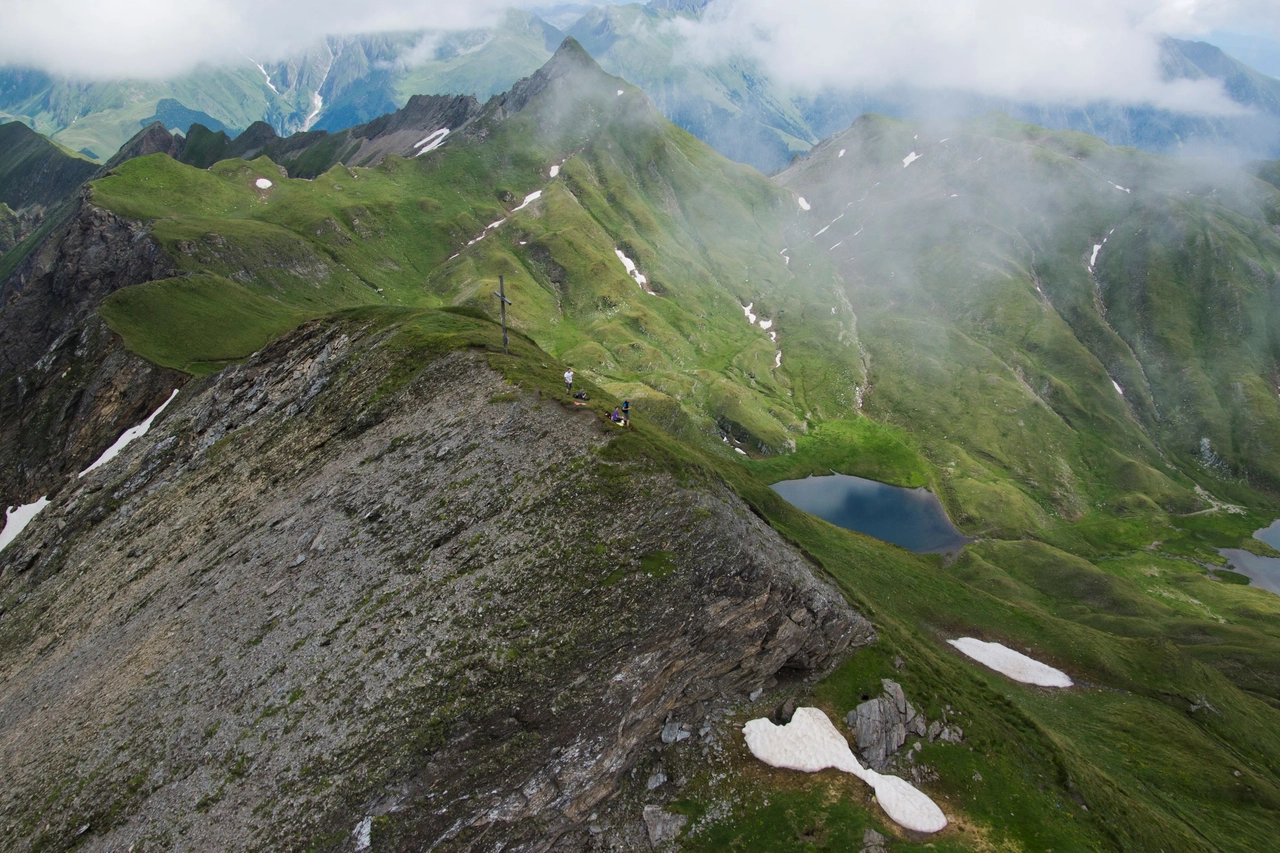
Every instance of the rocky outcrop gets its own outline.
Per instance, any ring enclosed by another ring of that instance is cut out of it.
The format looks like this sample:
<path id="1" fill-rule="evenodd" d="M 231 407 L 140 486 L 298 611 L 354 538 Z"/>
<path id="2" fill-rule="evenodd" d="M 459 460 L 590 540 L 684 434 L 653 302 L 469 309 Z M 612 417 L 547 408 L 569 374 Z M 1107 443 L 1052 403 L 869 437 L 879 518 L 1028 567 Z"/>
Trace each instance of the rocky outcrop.
<path id="1" fill-rule="evenodd" d="M 91 461 L 122 432 L 143 418 L 188 377 L 153 366 L 124 350 L 121 341 L 102 324 L 96 313 L 99 303 L 118 288 L 174 275 L 176 268 L 146 227 L 89 204 L 85 195 L 76 210 L 0 284 L 0 502 L 22 503 L 57 488 L 62 478 Z"/>
<path id="2" fill-rule="evenodd" d="M 818 678 L 874 632 L 804 559 L 715 478 L 607 449 L 611 436 L 594 416 L 506 385 L 478 353 L 441 353 L 412 334 L 347 322 L 303 327 L 249 360 L 185 391 L 146 435 L 113 462 L 68 487 L 0 556 L 0 808 L 6 816 L 8 849 L 350 849 L 367 834 L 378 849 L 547 849 L 585 837 L 592 820 L 632 839 L 672 831 L 661 815 L 611 814 L 612 794 L 638 758 L 661 746 L 667 721 L 704 721 L 698 735 L 757 690 Z"/>
<path id="3" fill-rule="evenodd" d="M 884 694 L 880 697 L 863 702 L 846 715 L 845 722 L 854 732 L 858 751 L 863 761 L 879 772 L 883 772 L 906 742 L 908 735 L 924 738 L 930 743 L 962 743 L 964 730 L 950 722 L 951 706 L 943 707 L 940 720 L 930 721 L 908 701 L 901 685 L 889 679 L 882 679 Z"/>
<path id="4" fill-rule="evenodd" d="M 85 191 L 74 215 L 28 256 L 0 286 L 0 377 L 11 377 L 30 368 L 57 341 L 87 319 L 105 297 L 122 287 L 175 275 L 177 269 L 146 226 L 92 205 Z"/>
<path id="5" fill-rule="evenodd" d="M 101 170 L 104 174 L 131 159 L 159 153 L 167 155 L 176 160 L 181 158 L 185 139 L 181 136 L 170 132 L 164 125 L 157 121 L 144 128 L 121 147 L 106 163 Z"/>
<path id="6" fill-rule="evenodd" d="M 121 341 L 95 314 L 55 342 L 32 367 L 0 385 L 0 505 L 26 504 L 43 495 L 56 495 L 75 474 L 89 465 L 125 430 L 144 420 L 175 389 L 191 381 L 188 375 L 154 365 L 124 349 Z"/>
<path id="7" fill-rule="evenodd" d="M 878 698 L 863 702 L 846 716 L 846 724 L 854 729 L 859 754 L 874 770 L 883 771 L 889 758 L 904 744 L 908 733 L 923 737 L 927 734 L 926 720 L 906 698 L 900 685 L 889 679 L 882 679 L 882 685 L 886 693 Z"/>

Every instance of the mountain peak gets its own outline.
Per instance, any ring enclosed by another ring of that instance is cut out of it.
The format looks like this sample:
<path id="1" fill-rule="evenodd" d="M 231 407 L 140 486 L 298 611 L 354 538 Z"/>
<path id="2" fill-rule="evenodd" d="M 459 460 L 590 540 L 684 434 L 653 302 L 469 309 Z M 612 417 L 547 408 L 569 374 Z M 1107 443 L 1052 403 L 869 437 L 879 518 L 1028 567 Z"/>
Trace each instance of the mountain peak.
<path id="1" fill-rule="evenodd" d="M 164 153 L 176 159 L 180 158 L 184 142 L 173 135 L 164 125 L 157 121 L 144 128 L 128 141 L 103 167 L 103 171 L 108 171 L 128 160 L 156 153 Z"/>
<path id="2" fill-rule="evenodd" d="M 602 81 L 612 79 L 598 64 L 574 37 L 568 35 L 550 59 L 534 74 L 517 82 L 505 95 L 499 96 L 503 114 L 518 112 L 533 98 L 557 80 L 573 77 L 585 80 L 594 77 Z"/>

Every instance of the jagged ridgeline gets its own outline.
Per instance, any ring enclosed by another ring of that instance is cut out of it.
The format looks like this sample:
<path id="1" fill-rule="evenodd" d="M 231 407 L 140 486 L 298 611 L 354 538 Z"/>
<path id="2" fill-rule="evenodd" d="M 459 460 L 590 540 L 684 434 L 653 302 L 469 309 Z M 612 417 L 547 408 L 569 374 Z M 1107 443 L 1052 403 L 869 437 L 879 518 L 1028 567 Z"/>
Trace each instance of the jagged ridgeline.
<path id="1" fill-rule="evenodd" d="M 659 116 L 642 92 L 604 73 L 570 40 L 543 70 L 483 107 L 470 98 L 417 98 L 403 111 L 342 133 L 278 140 L 267 134 L 251 146 L 314 180 L 289 179 L 273 160 L 221 160 L 204 171 L 162 156 L 134 159 L 92 185 L 91 202 L 132 220 L 145 221 L 176 267 L 174 278 L 121 291 L 107 300 L 102 314 L 133 350 L 165 366 L 200 372 L 242 357 L 306 318 L 360 305 L 469 306 L 493 312 L 498 275 L 505 275 L 512 323 L 550 353 L 596 376 L 678 433 L 714 432 L 707 418 L 744 445 L 767 453 L 786 448 L 808 413 L 847 409 L 863 377 L 851 313 L 838 295 L 835 271 L 792 226 L 795 203 L 787 192 L 746 167 L 731 163 Z"/>

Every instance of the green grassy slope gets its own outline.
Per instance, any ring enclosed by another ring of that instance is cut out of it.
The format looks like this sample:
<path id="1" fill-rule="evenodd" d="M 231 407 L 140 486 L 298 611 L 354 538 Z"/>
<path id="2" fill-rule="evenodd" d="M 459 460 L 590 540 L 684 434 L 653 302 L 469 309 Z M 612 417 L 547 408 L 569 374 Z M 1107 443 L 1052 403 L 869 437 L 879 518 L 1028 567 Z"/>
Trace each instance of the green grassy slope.
<path id="1" fill-rule="evenodd" d="M 214 275 L 282 306 L 271 318 L 301 317 L 359 305 L 470 305 L 492 311 L 498 275 L 506 278 L 513 325 L 590 376 L 637 397 L 637 405 L 661 413 L 672 429 L 706 437 L 728 436 L 752 452 L 789 448 L 808 418 L 847 410 L 863 373 L 851 314 L 837 303 L 835 270 L 813 251 L 803 273 L 793 271 L 781 253 L 792 241 L 787 220 L 794 200 L 752 170 L 731 163 L 662 119 L 636 89 L 603 73 L 574 46 L 562 61 L 571 67 L 518 113 L 494 123 L 483 142 L 453 144 L 412 160 L 390 157 L 374 169 L 336 167 L 312 181 L 284 179 L 271 161 L 224 161 L 203 172 L 159 155 L 132 161 L 93 185 L 93 201 L 126 216 L 147 221 L 185 273 Z M 139 353 L 148 351 L 174 305 L 158 283 L 148 293 L 113 296 L 105 315 Z M 185 352 L 166 352 L 166 364 L 205 364 L 231 356 L 225 344 L 203 335 Z M 649 282 L 649 294 L 627 275 L 616 250 L 633 259 Z M 742 306 L 751 304 L 760 318 L 772 318 L 777 345 L 762 327 L 748 325 Z M 806 256 L 804 236 L 796 232 L 793 257 Z M 538 190 L 543 196 L 518 211 L 521 201 Z M 268 190 L 255 187 L 261 177 L 274 182 Z"/>
<path id="2" fill-rule="evenodd" d="M 1228 494 L 1241 473 L 1263 488 L 1273 489 L 1280 462 L 1273 447 L 1280 402 L 1268 388 L 1274 369 L 1274 300 L 1280 245 L 1269 223 L 1280 209 L 1280 194 L 1239 174 L 1213 174 L 1072 133 L 1054 133 L 994 116 L 948 132 L 867 116 L 779 178 L 811 201 L 813 210 L 803 216 L 811 233 L 826 227 L 827 252 L 842 270 L 871 362 L 875 392 L 867 396 L 868 411 L 930 439 L 929 458 L 948 471 L 958 513 L 1007 529 L 1033 530 L 1098 515 L 1101 523 L 1134 513 L 1156 516 L 1198 508 L 1189 492 L 1195 482 Z"/>
<path id="3" fill-rule="evenodd" d="M 97 170 L 96 165 L 67 151 L 36 133 L 20 122 L 0 123 L 0 200 L 13 210 L 21 210 L 28 207 L 47 208 L 59 203 Z"/>
<path id="4" fill-rule="evenodd" d="M 1214 426 L 1215 408 L 1166 398 L 1174 365 L 1190 392 L 1204 385 L 1217 400 L 1219 375 L 1266 377 L 1270 244 L 1263 228 L 1273 196 L 1262 184 L 1207 182 L 1168 162 L 995 118 L 970 126 L 944 150 L 921 129 L 869 118 L 775 184 L 726 160 L 660 118 L 636 89 L 601 72 L 571 46 L 555 83 L 475 137 L 410 160 L 390 156 L 375 169 L 336 167 L 310 181 L 285 178 L 270 160 L 225 160 L 204 171 L 156 155 L 126 163 L 91 187 L 95 203 L 148 223 L 184 275 L 116 292 L 101 312 L 132 348 L 157 362 L 199 373 L 241 356 L 305 318 L 350 311 L 381 315 L 404 331 L 406 353 L 481 345 L 510 380 L 563 400 L 559 374 L 572 363 L 601 415 L 625 396 L 636 402 L 636 430 L 619 433 L 606 452 L 721 476 L 828 571 L 881 632 L 878 643 L 800 699 L 840 717 L 891 676 L 936 720 L 948 705 L 966 730 L 965 744 L 924 744 L 915 761 L 929 769 L 921 784 L 952 817 L 953 829 L 928 840 L 897 838 L 897 849 L 1263 849 L 1280 827 L 1280 640 L 1274 627 L 1279 598 L 1227 580 L 1215 548 L 1237 544 L 1267 517 L 1202 511 L 1195 484 L 1265 512 L 1272 501 L 1238 476 L 1269 464 L 1265 448 L 1212 443 L 1226 468 L 1181 447 L 1179 435 Z M 831 773 L 808 777 L 763 768 L 735 741 L 717 765 L 691 765 L 679 807 L 694 818 L 693 849 L 850 849 L 868 826 L 894 833 L 865 790 Z M 831 469 L 936 489 L 977 542 L 949 565 L 829 526 L 787 506 L 762 483 Z M 1066 670 L 1080 686 L 1065 692 L 1020 687 L 956 655 L 944 641 L 964 634 L 1002 641 Z M 492 293 L 501 274 L 512 302 L 513 357 L 501 357 Z M 1220 400 L 1223 436 L 1266 407 Z M 635 260 L 652 294 L 627 275 L 615 249 Z M 721 435 L 764 457 L 739 464 Z M 1154 333 L 1189 326 L 1180 350 Z M 746 323 L 746 303 L 779 337 Z M 1144 243 L 1141 230 L 1192 235 Z M 1091 275 L 1091 248 L 1109 236 Z"/>

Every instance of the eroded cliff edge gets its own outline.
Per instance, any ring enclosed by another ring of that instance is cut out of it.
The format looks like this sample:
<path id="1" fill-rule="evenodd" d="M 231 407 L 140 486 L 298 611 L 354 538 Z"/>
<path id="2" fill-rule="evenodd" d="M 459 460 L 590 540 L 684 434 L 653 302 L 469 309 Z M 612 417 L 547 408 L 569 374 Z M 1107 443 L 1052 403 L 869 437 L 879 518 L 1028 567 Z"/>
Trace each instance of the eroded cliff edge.
<path id="1" fill-rule="evenodd" d="M 147 436 L 111 464 L 70 486 L 0 558 L 0 777 L 0 808 L 14 849 L 88 849 L 352 849 L 367 817 L 380 847 L 579 849 L 592 844 L 585 825 L 593 812 L 610 814 L 616 844 L 644 838 L 637 803 L 611 796 L 641 753 L 659 745 L 668 718 L 697 722 L 764 686 L 814 680 L 875 634 L 835 589 L 724 485 L 706 474 L 609 452 L 610 435 L 597 416 L 506 383 L 478 350 L 450 349 L 392 324 L 350 319 L 305 326 L 237 367 L 188 388 Z"/>

